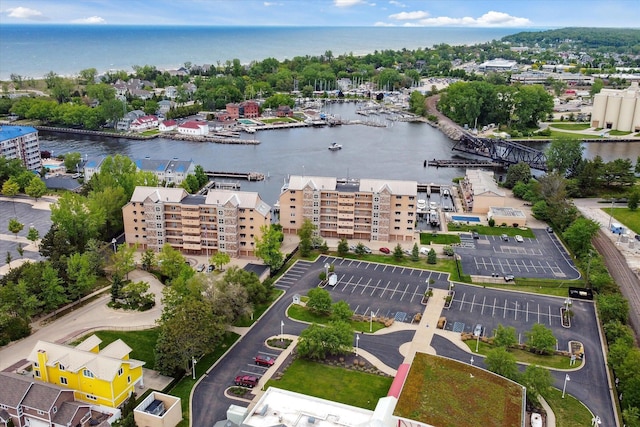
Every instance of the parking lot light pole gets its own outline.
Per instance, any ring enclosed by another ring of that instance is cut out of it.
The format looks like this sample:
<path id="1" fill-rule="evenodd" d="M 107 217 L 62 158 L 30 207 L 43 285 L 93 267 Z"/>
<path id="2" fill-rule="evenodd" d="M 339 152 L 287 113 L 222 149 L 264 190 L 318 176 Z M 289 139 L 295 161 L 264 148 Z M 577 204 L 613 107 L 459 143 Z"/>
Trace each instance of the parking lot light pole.
<path id="1" fill-rule="evenodd" d="M 283 333 L 284 321 L 281 320 L 280 329 L 280 340 L 282 343 L 283 339 Z"/>
<path id="2" fill-rule="evenodd" d="M 479 344 L 480 334 L 478 334 L 477 339 L 476 348 L 475 352 L 477 353 L 479 349 Z"/>
<path id="3" fill-rule="evenodd" d="M 570 381 L 570 378 L 568 374 L 566 374 L 565 377 L 563 388 L 562 396 L 563 400 L 565 396 L 566 386 L 568 381 Z"/>
<path id="4" fill-rule="evenodd" d="M 371 310 L 370 321 L 370 334 L 372 331 L 372 321 L 374 314 L 373 310 L 372 312 Z"/>
<path id="5" fill-rule="evenodd" d="M 359 340 L 360 339 L 359 334 L 356 334 L 356 344 L 355 355 L 357 358 L 358 354 Z"/>
<path id="6" fill-rule="evenodd" d="M 195 380 L 196 378 L 196 360 L 194 356 L 192 356 L 192 379 Z"/>
<path id="7" fill-rule="evenodd" d="M 471 356 L 470 362 L 471 366 L 473 366 L 474 360 L 473 356 Z"/>
<path id="8" fill-rule="evenodd" d="M 116 245 L 117 241 L 116 238 L 113 238 L 111 242 L 113 245 L 114 254 L 116 251 Z"/>

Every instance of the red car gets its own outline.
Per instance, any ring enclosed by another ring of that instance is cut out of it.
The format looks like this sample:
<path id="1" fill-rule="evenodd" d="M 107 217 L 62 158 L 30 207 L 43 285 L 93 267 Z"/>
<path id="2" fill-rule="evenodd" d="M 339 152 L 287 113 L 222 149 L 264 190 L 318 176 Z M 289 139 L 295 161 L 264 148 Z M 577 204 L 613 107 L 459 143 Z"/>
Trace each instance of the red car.
<path id="1" fill-rule="evenodd" d="M 275 362 L 276 361 L 272 358 L 268 356 L 259 354 L 254 359 L 256 365 L 266 366 L 268 367 L 272 366 Z"/>
<path id="2" fill-rule="evenodd" d="M 257 385 L 258 385 L 259 379 L 258 377 L 249 375 L 238 375 L 240 376 L 236 376 L 234 382 L 236 386 L 242 386 L 252 388 Z"/>
<path id="3" fill-rule="evenodd" d="M 385 254 L 389 254 L 390 253 L 390 249 L 385 247 L 381 247 L 380 249 L 380 253 L 381 252 Z"/>

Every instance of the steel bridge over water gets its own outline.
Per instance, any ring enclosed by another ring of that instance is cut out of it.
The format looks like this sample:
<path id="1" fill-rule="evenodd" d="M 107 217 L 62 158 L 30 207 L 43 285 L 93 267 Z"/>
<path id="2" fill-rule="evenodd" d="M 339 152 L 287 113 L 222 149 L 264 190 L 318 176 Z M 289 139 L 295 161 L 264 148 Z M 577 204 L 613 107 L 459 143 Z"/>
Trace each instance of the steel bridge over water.
<path id="1" fill-rule="evenodd" d="M 496 139 L 482 138 L 474 136 L 465 132 L 460 139 L 451 150 L 472 154 L 478 156 L 492 159 L 493 161 L 502 163 L 505 167 L 522 162 L 526 163 L 533 169 L 547 171 L 547 161 L 546 156 L 542 151 L 511 141 Z"/>

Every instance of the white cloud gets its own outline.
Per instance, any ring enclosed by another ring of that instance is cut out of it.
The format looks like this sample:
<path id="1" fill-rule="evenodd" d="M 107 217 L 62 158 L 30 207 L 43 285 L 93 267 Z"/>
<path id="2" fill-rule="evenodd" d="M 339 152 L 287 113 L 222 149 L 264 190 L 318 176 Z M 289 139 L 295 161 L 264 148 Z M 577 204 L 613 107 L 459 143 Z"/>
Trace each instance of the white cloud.
<path id="1" fill-rule="evenodd" d="M 410 12 L 402 12 L 395 14 L 389 15 L 389 18 L 397 20 L 413 20 L 424 19 L 428 17 L 429 17 L 429 13 L 425 11 L 414 11 Z"/>
<path id="2" fill-rule="evenodd" d="M 406 5 L 398 1 L 394 0 L 390 0 L 389 3 L 389 4 L 393 5 L 397 7 L 403 8 L 407 7 Z"/>
<path id="3" fill-rule="evenodd" d="M 43 17 L 41 12 L 37 10 L 24 7 L 17 7 L 15 8 L 11 8 L 7 9 L 7 14 L 9 17 L 21 19 L 40 19 Z"/>
<path id="4" fill-rule="evenodd" d="M 277 6 L 282 6 L 285 4 L 281 3 L 273 2 L 268 2 L 266 1 L 262 4 L 266 7 Z"/>
<path id="5" fill-rule="evenodd" d="M 373 25 L 377 27 L 395 27 L 395 24 L 388 23 L 379 21 L 377 23 L 376 21 Z"/>
<path id="6" fill-rule="evenodd" d="M 525 27 L 531 25 L 532 23 L 528 18 L 516 17 L 510 15 L 502 12 L 490 11 L 478 18 L 469 17 L 455 18 L 445 16 L 422 19 L 418 21 L 419 24 L 425 26 L 464 26 L 487 27 Z"/>
<path id="7" fill-rule="evenodd" d="M 334 0 L 334 5 L 337 7 L 350 7 L 359 4 L 365 4 L 364 0 Z"/>
<path id="8" fill-rule="evenodd" d="M 87 18 L 76 19 L 72 21 L 73 23 L 86 24 L 102 24 L 107 22 L 101 17 L 97 16 L 92 16 Z"/>

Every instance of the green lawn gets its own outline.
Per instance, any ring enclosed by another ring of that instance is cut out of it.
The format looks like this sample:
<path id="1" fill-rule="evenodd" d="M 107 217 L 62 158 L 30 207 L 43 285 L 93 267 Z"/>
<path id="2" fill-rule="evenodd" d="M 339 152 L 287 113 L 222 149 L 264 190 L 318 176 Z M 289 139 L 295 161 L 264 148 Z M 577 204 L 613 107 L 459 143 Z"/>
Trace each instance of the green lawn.
<path id="1" fill-rule="evenodd" d="M 571 130 L 576 131 L 585 130 L 591 127 L 589 123 L 557 123 L 553 123 L 549 125 L 552 128 L 554 128 L 562 130 Z"/>
<path id="2" fill-rule="evenodd" d="M 374 409 L 379 399 L 386 396 L 391 385 L 393 378 L 326 365 L 302 359 L 297 359 L 287 368 L 283 376 L 277 380 L 271 379 L 265 384 L 265 389 L 271 386 L 295 392 L 370 410 Z"/>
<path id="3" fill-rule="evenodd" d="M 331 321 L 330 317 L 320 314 L 315 313 L 303 306 L 294 304 L 289 307 L 287 313 L 288 317 L 293 319 L 311 323 L 326 324 Z M 370 325 L 373 332 L 385 328 L 384 324 L 375 321 L 371 323 L 367 321 L 351 321 L 350 323 L 354 331 L 365 332 L 370 332 Z"/>
<path id="4" fill-rule="evenodd" d="M 609 215 L 613 212 L 613 217 L 619 222 L 623 224 L 631 230 L 637 234 L 640 234 L 640 210 L 632 211 L 628 208 L 602 208 L 603 211 Z"/>
<path id="5" fill-rule="evenodd" d="M 629 135 L 632 133 L 627 131 L 614 130 L 610 130 L 608 133 L 609 135 L 614 136 L 624 136 Z"/>
<path id="6" fill-rule="evenodd" d="M 425 245 L 434 244 L 442 244 L 449 245 L 455 243 L 460 243 L 460 236 L 453 234 L 446 234 L 420 233 L 420 243 Z"/>
<path id="7" fill-rule="evenodd" d="M 259 120 L 263 122 L 264 123 L 268 124 L 275 123 L 295 123 L 298 121 L 294 119 L 289 117 L 278 117 L 276 118 L 264 118 Z"/>
<path id="8" fill-rule="evenodd" d="M 564 400 L 560 389 L 553 388 L 543 394 L 544 399 L 548 402 L 556 417 L 556 427 L 582 427 L 591 425 L 592 416 L 589 410 L 579 401 L 571 395 L 572 382 L 568 382 Z"/>
<path id="9" fill-rule="evenodd" d="M 565 356 L 553 355 L 544 356 L 535 354 L 525 350 L 515 349 L 509 349 L 509 353 L 513 354 L 518 362 L 526 363 L 552 369 L 566 369 L 577 368 L 582 364 L 582 360 L 576 360 L 575 366 L 570 366 L 570 358 Z M 491 350 L 495 348 L 493 345 L 480 341 L 478 347 L 478 354 L 485 356 Z M 465 343 L 474 354 L 475 352 L 477 340 L 466 340 Z"/>
<path id="10" fill-rule="evenodd" d="M 524 291 L 533 293 L 565 297 L 568 295 L 568 287 L 584 287 L 584 280 L 580 279 L 571 281 L 567 280 L 546 279 L 526 278 L 516 278 L 515 281 L 509 282 L 500 281 L 498 284 L 492 283 L 489 287 L 509 290 Z"/>

